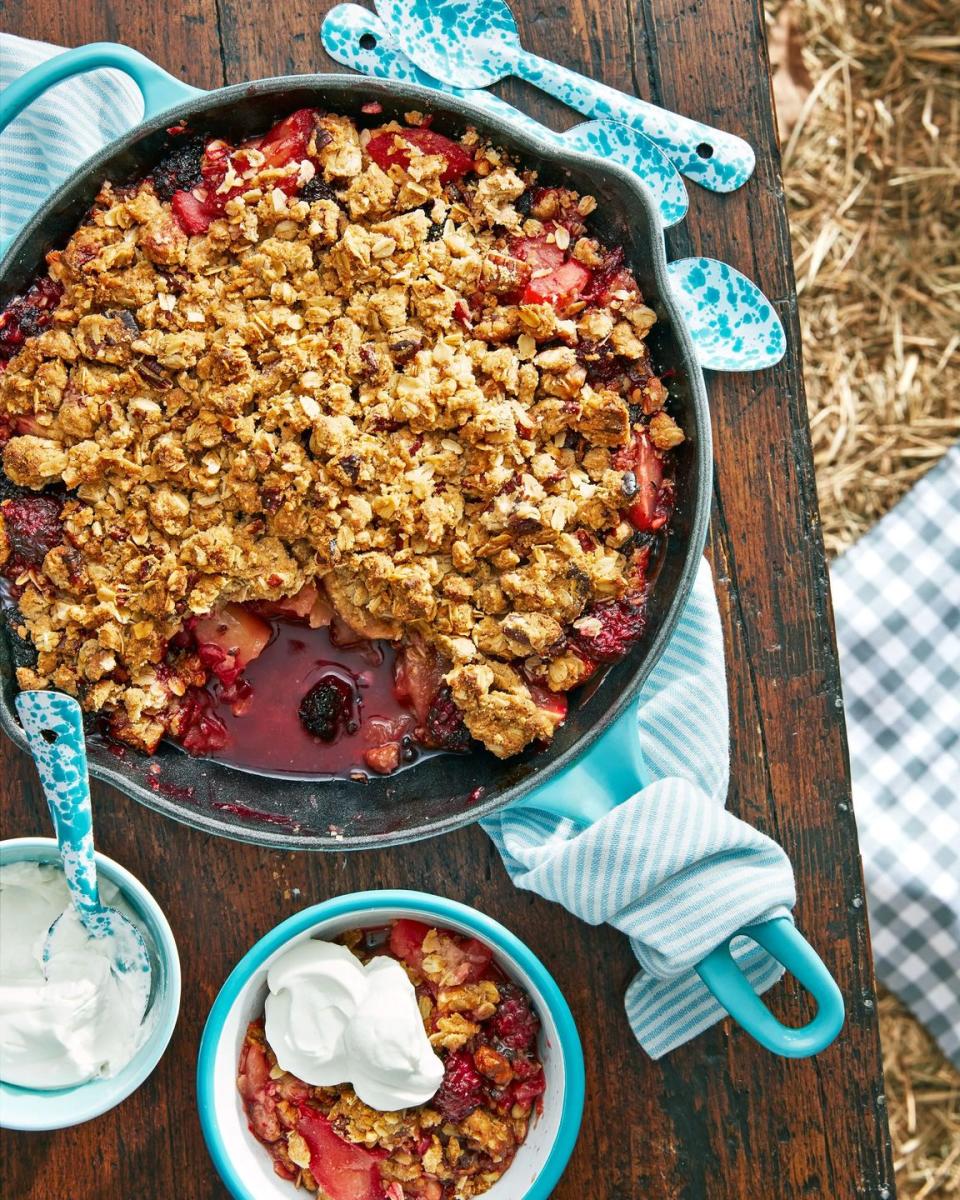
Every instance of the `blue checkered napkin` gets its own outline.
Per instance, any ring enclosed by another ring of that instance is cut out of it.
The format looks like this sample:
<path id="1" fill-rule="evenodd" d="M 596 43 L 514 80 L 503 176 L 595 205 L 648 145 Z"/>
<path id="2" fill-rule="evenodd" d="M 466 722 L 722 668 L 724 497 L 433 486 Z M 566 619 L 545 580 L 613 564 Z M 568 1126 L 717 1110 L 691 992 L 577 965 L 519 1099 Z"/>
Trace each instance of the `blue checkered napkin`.
<path id="1" fill-rule="evenodd" d="M 638 1040 L 653 1058 L 660 1057 L 726 1016 L 692 967 L 741 926 L 789 913 L 795 900 L 792 870 L 784 853 L 773 841 L 724 810 L 729 770 L 727 695 L 720 624 L 711 573 L 705 561 L 677 630 L 641 693 L 638 730 L 648 781 L 644 788 L 590 827 L 528 809 L 508 810 L 484 821 L 515 884 L 561 904 L 589 924 L 611 923 L 627 935 L 642 969 L 626 993 L 627 1014 Z M 770 988 L 783 971 L 760 947 L 740 940 L 731 949 L 758 993 Z"/>
<path id="2" fill-rule="evenodd" d="M 855 809 L 860 833 L 877 975 L 935 1036 L 946 1054 L 960 1067 L 960 443 L 887 516 L 833 565 L 832 583 L 852 767 Z"/>
<path id="3" fill-rule="evenodd" d="M 630 937 L 642 971 L 627 993 L 627 1011 L 638 1038 L 653 1056 L 660 1056 L 725 1016 L 690 968 L 740 926 L 789 911 L 794 902 L 793 874 L 786 856 L 773 842 L 723 810 L 728 782 L 728 726 L 722 638 L 710 570 L 704 563 L 679 628 L 643 692 L 639 731 L 651 782 L 643 790 L 588 830 L 541 813 L 512 813 L 486 823 L 516 884 L 560 903 L 591 924 L 611 922 Z M 3 230 L 12 235 L 58 182 L 85 157 L 136 120 L 143 107 L 131 84 L 115 72 L 101 71 L 77 78 L 35 105 L 0 138 L 0 186 L 3 190 Z M 0 85 L 55 52 L 55 48 L 0 35 Z M 758 993 L 772 985 L 782 971 L 760 948 L 742 945 L 733 949 Z"/>
<path id="4" fill-rule="evenodd" d="M 65 81 L 39 98 L 0 135 L 0 251 L 4 248 L 52 191 L 87 158 L 139 120 L 143 111 L 143 101 L 133 81 L 117 70 L 100 70 Z M 62 51 L 60 47 L 0 33 L 0 88 L 37 64 Z"/>

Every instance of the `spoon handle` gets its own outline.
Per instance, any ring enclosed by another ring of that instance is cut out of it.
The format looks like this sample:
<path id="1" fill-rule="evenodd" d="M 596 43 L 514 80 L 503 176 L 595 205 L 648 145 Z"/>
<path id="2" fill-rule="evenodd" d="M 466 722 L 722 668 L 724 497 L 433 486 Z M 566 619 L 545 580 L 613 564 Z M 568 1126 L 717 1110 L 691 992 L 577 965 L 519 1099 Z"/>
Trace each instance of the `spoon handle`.
<path id="1" fill-rule="evenodd" d="M 611 118 L 634 127 L 659 146 L 682 174 L 709 190 L 722 193 L 734 191 L 749 179 L 756 165 L 753 148 L 743 139 L 626 94 L 551 61 L 521 50 L 508 63 L 512 73 L 583 113 L 596 118 Z"/>
<path id="2" fill-rule="evenodd" d="M 15 701 L 18 714 L 35 761 L 58 841 L 66 880 L 76 909 L 85 926 L 102 909 L 96 875 L 92 826 L 92 817 L 82 714 L 79 704 L 72 697 L 52 691 L 25 691 L 18 694 Z"/>

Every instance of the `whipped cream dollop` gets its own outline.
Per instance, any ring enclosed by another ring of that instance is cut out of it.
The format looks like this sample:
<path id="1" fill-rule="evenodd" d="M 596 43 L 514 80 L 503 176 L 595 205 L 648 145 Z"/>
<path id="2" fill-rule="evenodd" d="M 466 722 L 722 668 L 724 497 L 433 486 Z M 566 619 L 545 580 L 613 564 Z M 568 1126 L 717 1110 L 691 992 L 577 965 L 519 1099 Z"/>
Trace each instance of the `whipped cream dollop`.
<path id="1" fill-rule="evenodd" d="M 351 1083 L 361 1101 L 380 1111 L 393 1111 L 428 1102 L 439 1088 L 445 1068 L 431 1047 L 425 1031 L 414 987 L 402 966 L 390 957 L 375 957 L 364 966 L 345 946 L 309 939 L 296 945 L 279 957 L 269 969 L 265 1016 L 265 1035 L 281 1067 L 314 1087 Z"/>
<path id="2" fill-rule="evenodd" d="M 111 969 L 112 949 L 109 939 L 90 939 L 73 909 L 63 871 L 57 866 L 30 861 L 0 865 L 0 1079 L 9 1084 L 46 1089 L 76 1086 L 93 1078 L 114 1075 L 130 1061 L 149 1033 L 150 1021 L 143 1022 L 142 990 L 137 979 L 126 979 Z M 99 881 L 102 901 L 137 922 L 109 880 Z M 51 924 L 63 913 L 55 950 L 43 971 L 42 950 Z"/>

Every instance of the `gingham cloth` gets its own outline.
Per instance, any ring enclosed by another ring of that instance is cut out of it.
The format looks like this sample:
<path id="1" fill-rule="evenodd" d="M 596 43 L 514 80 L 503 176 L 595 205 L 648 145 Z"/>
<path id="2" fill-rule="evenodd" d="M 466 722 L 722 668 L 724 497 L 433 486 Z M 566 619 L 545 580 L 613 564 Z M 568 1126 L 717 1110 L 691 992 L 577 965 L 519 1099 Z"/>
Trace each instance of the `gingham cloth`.
<path id="1" fill-rule="evenodd" d="M 877 976 L 913 1011 L 960 1067 L 960 443 L 891 512 L 833 565 L 832 583 L 851 758 L 855 810 L 860 833 Z"/>
<path id="2" fill-rule="evenodd" d="M 704 562 L 678 629 L 642 693 L 638 729 L 650 780 L 643 789 L 589 829 L 529 809 L 503 814 L 485 824 L 516 884 L 558 902 L 592 925 L 610 921 L 629 937 L 642 970 L 626 994 L 627 1013 L 638 1040 L 656 1058 L 725 1016 L 691 967 L 742 926 L 789 912 L 795 900 L 792 869 L 783 851 L 769 839 L 724 810 L 728 779 L 729 740 L 722 638 L 711 574 Z M 70 93 L 44 100 L 0 137 L 0 182 L 4 195 L 4 227 L 13 232 L 31 214 L 49 190 L 99 144 L 137 119 L 142 107 L 131 86 L 113 72 L 97 72 L 71 82 Z M 0 35 L 1 82 L 5 82 L 57 49 Z M 756 945 L 739 939 L 732 951 L 758 993 L 772 985 L 783 971 Z"/>

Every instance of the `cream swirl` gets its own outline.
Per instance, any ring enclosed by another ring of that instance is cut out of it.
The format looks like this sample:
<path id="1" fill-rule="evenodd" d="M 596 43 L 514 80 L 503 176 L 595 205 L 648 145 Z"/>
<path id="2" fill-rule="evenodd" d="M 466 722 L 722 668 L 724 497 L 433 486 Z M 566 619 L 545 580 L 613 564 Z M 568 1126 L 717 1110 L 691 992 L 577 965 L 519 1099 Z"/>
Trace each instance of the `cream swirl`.
<path id="1" fill-rule="evenodd" d="M 363 1102 L 380 1111 L 392 1111 L 424 1103 L 435 1094 L 443 1077 L 444 1066 L 429 1044 L 413 986 L 401 965 L 389 957 L 376 957 L 364 966 L 346 947 L 322 941 L 306 939 L 281 955 L 268 970 L 268 994 L 265 1005 L 265 1033 L 281 1067 L 309 1084 L 322 1087 L 350 1082 Z"/>

